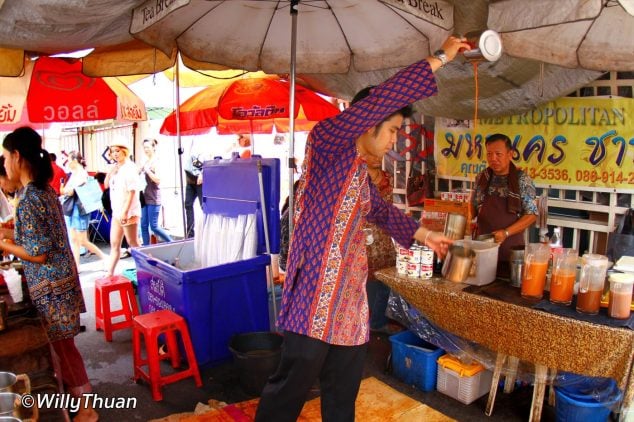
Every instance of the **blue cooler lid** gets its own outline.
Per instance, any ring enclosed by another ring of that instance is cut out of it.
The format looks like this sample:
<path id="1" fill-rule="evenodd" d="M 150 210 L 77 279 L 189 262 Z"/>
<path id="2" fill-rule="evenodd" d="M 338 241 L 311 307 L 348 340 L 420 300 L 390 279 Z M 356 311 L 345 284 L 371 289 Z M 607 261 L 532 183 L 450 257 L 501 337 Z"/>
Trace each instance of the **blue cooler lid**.
<path id="1" fill-rule="evenodd" d="M 279 210 L 280 194 L 280 160 L 275 158 L 262 158 L 258 155 L 247 159 L 236 157 L 229 159 L 222 159 L 218 158 L 205 162 L 203 166 L 203 198 L 202 209 L 205 214 L 219 214 L 231 217 L 236 217 L 241 214 L 256 214 L 258 246 L 257 253 L 262 254 L 266 253 L 266 246 L 263 222 L 263 217 L 257 164 L 260 160 L 262 164 L 262 174 L 271 254 L 279 254 L 280 246 L 280 214 Z"/>

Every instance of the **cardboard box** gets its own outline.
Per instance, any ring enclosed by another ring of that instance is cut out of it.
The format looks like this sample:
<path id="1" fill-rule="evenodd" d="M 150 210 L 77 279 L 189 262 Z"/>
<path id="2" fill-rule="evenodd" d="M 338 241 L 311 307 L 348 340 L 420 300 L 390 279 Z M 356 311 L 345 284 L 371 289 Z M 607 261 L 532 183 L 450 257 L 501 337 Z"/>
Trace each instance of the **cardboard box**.
<path id="1" fill-rule="evenodd" d="M 467 219 L 467 224 L 465 232 L 466 235 L 471 235 L 472 230 L 471 223 L 473 218 L 470 211 L 470 203 L 464 202 L 430 199 L 425 199 L 424 202 L 423 213 L 421 221 L 424 227 L 436 231 L 443 232 L 447 215 L 447 214 L 452 213 L 464 215 Z"/>

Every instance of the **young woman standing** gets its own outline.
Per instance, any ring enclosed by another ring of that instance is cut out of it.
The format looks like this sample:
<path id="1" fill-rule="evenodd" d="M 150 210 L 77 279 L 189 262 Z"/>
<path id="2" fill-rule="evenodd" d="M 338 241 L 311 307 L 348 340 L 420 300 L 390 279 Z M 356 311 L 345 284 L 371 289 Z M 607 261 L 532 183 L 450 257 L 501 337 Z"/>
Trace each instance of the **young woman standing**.
<path id="1" fill-rule="evenodd" d="M 110 146 L 111 155 L 115 162 L 105 178 L 105 185 L 109 187 L 112 210 L 112 217 L 110 235 L 110 243 L 111 247 L 109 268 L 107 272 L 109 276 L 113 275 L 121 254 L 121 247 L 124 234 L 129 247 L 138 247 L 138 229 L 141 210 L 139 195 L 139 177 L 137 167 L 128 159 L 129 151 L 125 144 L 118 142 Z"/>
<path id="2" fill-rule="evenodd" d="M 31 298 L 42 318 L 50 342 L 61 363 L 61 377 L 69 393 L 75 397 L 81 398 L 92 390 L 82 358 L 74 342 L 74 337 L 80 332 L 80 313 L 86 311 L 77 271 L 70 247 L 58 196 L 49 184 L 53 174 L 49 153 L 42 148 L 42 140 L 39 134 L 29 127 L 20 127 L 5 137 L 3 147 L 4 164 L 8 177 L 25 187 L 16 209 L 15 227 L 12 242 L 5 242 L 6 232 L 0 233 L 0 250 L 14 255 L 23 261 L 25 274 Z M 81 401 L 82 406 L 73 421 L 98 421 L 98 415 L 87 399 Z"/>
<path id="3" fill-rule="evenodd" d="M 70 230 L 71 246 L 76 265 L 79 269 L 80 263 L 80 250 L 82 246 L 92 253 L 96 255 L 102 260 L 106 260 L 106 255 L 94 244 L 88 238 L 88 229 L 90 218 L 90 213 L 83 214 L 76 200 L 73 207 L 72 215 L 68 217 Z M 85 169 L 85 161 L 79 152 L 74 151 L 69 154 L 69 167 L 71 171 L 71 175 L 67 183 L 60 186 L 60 193 L 66 196 L 72 196 L 76 194 L 74 189 L 86 183 L 88 179 L 88 173 Z"/>
<path id="4" fill-rule="evenodd" d="M 157 172 L 158 163 L 157 162 L 156 151 L 157 141 L 154 139 L 145 139 L 143 142 L 143 148 L 146 156 L 146 160 L 140 171 L 141 177 L 145 177 L 146 186 L 143 192 L 145 204 L 142 208 L 141 221 L 141 232 L 144 245 L 150 245 L 150 230 L 163 241 L 168 242 L 172 241 L 170 235 L 160 226 L 158 222 L 161 206 L 160 178 Z"/>

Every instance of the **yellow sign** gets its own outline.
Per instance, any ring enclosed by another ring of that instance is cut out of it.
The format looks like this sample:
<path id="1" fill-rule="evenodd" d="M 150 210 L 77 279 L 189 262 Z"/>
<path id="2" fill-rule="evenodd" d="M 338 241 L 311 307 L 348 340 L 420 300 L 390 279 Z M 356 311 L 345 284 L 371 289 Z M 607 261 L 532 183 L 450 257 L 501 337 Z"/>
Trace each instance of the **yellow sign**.
<path id="1" fill-rule="evenodd" d="M 438 177 L 473 181 L 477 173 L 487 168 L 485 142 L 487 136 L 496 133 L 506 134 L 511 139 L 513 146 L 513 161 L 515 165 L 527 172 L 536 184 L 556 186 L 564 188 L 577 187 L 612 188 L 622 190 L 634 190 L 634 99 L 562 98 L 520 115 L 484 119 L 480 119 L 474 133 L 472 121 L 463 121 L 436 119 L 434 152 Z"/>

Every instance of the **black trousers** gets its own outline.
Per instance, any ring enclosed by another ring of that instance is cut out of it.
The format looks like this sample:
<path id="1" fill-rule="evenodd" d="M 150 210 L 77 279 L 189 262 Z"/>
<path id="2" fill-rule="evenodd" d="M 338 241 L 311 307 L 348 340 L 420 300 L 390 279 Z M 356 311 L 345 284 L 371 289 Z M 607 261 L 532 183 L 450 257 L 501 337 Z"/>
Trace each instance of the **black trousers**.
<path id="1" fill-rule="evenodd" d="M 341 346 L 333 345 L 302 335 L 285 331 L 281 361 L 277 370 L 269 379 L 262 393 L 256 415 L 255 422 L 292 422 L 296 421 L 306 400 L 307 395 L 315 380 L 319 379 L 321 394 L 321 413 L 323 422 L 354 421 L 355 411 L 355 402 L 359 389 L 368 343 L 358 346 Z"/>
<path id="2" fill-rule="evenodd" d="M 195 223 L 194 218 L 194 203 L 197 197 L 202 208 L 202 185 L 194 184 L 186 184 L 185 191 L 185 200 L 186 224 L 186 238 L 194 237 L 194 227 Z"/>

